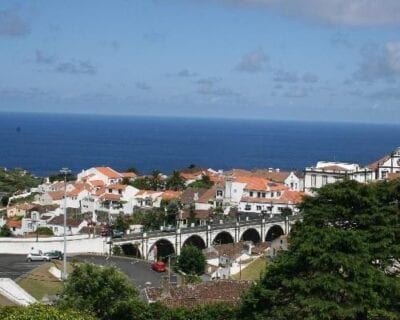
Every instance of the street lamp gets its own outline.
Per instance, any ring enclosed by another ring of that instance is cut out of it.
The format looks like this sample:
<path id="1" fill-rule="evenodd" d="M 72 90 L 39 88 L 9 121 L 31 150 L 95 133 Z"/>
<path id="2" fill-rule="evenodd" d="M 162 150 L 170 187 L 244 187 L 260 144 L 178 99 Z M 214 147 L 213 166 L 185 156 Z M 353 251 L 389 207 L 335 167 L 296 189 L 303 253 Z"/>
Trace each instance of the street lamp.
<path id="1" fill-rule="evenodd" d="M 67 205 L 66 200 L 66 193 L 67 179 L 67 175 L 71 173 L 71 172 L 72 171 L 67 168 L 61 168 L 60 173 L 64 175 L 64 227 L 64 244 L 63 263 L 63 272 L 62 277 L 64 281 L 67 279 L 67 250 L 66 231 L 67 209 L 66 206 Z"/>

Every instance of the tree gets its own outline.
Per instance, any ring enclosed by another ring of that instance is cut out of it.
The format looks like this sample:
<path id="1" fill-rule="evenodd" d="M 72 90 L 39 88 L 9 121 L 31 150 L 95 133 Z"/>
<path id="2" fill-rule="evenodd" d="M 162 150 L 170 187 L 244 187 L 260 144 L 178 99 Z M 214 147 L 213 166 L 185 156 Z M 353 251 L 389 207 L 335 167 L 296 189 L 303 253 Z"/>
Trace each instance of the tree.
<path id="1" fill-rule="evenodd" d="M 171 190 L 179 191 L 180 190 L 184 190 L 185 188 L 185 184 L 183 179 L 181 176 L 180 172 L 176 170 L 175 169 L 170 177 L 169 176 L 166 182 L 166 189 Z"/>
<path id="2" fill-rule="evenodd" d="M 176 263 L 176 268 L 188 274 L 202 275 L 204 272 L 206 266 L 206 262 L 205 258 L 200 249 L 194 246 L 190 245 L 185 246 L 181 249 L 181 253 L 178 257 Z"/>
<path id="3" fill-rule="evenodd" d="M 62 308 L 73 308 L 78 310 L 87 311 L 94 314 L 100 319 L 108 320 L 125 319 L 135 319 L 131 316 L 135 313 L 135 308 L 140 307 L 140 301 L 138 292 L 124 274 L 119 271 L 113 266 L 106 266 L 102 267 L 91 264 L 83 264 L 75 266 L 66 283 L 58 305 Z"/>
<path id="4" fill-rule="evenodd" d="M 9 227 L 5 224 L 0 228 L 0 237 L 9 237 L 13 234 L 12 233 Z"/>
<path id="5" fill-rule="evenodd" d="M 38 235 L 45 235 L 50 236 L 54 235 L 53 230 L 51 228 L 47 227 L 38 227 L 36 231 Z"/>
<path id="6" fill-rule="evenodd" d="M 96 319 L 89 314 L 84 314 L 80 311 L 72 310 L 60 310 L 55 307 L 37 304 L 26 307 L 8 307 L 0 308 L 0 319 L 5 320 L 66 320 L 94 320 Z"/>
<path id="7" fill-rule="evenodd" d="M 164 182 L 161 177 L 161 172 L 158 170 L 153 170 L 149 181 L 150 185 L 150 190 L 155 190 L 155 191 L 164 189 Z"/>
<path id="8" fill-rule="evenodd" d="M 119 231 L 124 232 L 129 228 L 129 223 L 125 217 L 123 216 L 125 215 L 118 215 L 116 219 L 113 224 L 115 229 Z"/>
<path id="9" fill-rule="evenodd" d="M 388 271 L 394 262 L 400 260 L 400 186 L 399 182 L 364 185 L 351 180 L 329 185 L 318 190 L 317 196 L 306 198 L 300 208 L 305 220 L 294 227 L 290 236 L 290 250 L 279 254 L 274 263 L 270 265 L 263 279 L 248 292 L 243 300 L 240 316 L 245 319 L 395 319 L 400 318 L 400 278 Z"/>
<path id="10" fill-rule="evenodd" d="M 207 189 L 211 188 L 214 184 L 207 175 L 202 175 L 201 179 L 193 182 L 191 184 L 190 183 L 188 187 L 195 188 L 203 188 Z"/>
<path id="11" fill-rule="evenodd" d="M 134 167 L 130 167 L 125 171 L 128 172 L 129 172 L 137 174 L 139 173 L 137 169 Z"/>

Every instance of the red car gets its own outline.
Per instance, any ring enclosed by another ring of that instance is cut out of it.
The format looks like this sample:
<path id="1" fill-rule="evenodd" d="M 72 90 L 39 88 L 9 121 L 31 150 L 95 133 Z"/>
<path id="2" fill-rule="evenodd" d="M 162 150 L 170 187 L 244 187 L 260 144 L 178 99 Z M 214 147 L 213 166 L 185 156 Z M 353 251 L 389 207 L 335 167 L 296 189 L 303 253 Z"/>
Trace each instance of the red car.
<path id="1" fill-rule="evenodd" d="M 166 267 L 164 262 L 160 261 L 156 261 L 158 262 L 155 262 L 151 265 L 152 269 L 158 272 L 164 272 L 166 271 Z"/>

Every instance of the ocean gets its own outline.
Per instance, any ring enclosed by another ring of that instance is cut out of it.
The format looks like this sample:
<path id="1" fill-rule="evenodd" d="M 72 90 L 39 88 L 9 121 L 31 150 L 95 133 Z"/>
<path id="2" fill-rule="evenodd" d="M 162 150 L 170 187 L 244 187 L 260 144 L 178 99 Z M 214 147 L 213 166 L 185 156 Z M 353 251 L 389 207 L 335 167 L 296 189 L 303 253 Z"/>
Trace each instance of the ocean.
<path id="1" fill-rule="evenodd" d="M 273 168 L 302 170 L 307 166 L 311 166 L 320 160 L 325 160 L 368 164 L 391 152 L 395 147 L 400 146 L 400 125 L 300 122 L 284 121 L 208 119 L 169 118 L 122 116 L 78 115 L 11 113 L 0 113 L 0 166 L 10 168 L 21 167 L 42 177 L 57 172 L 63 167 L 68 167 L 75 173 L 92 166 L 109 166 L 122 171 L 134 166 L 141 173 L 146 174 L 156 169 L 168 174 L 175 169 L 181 169 L 193 164 L 198 166 L 219 169 L 241 168 L 245 169 L 260 168 Z"/>

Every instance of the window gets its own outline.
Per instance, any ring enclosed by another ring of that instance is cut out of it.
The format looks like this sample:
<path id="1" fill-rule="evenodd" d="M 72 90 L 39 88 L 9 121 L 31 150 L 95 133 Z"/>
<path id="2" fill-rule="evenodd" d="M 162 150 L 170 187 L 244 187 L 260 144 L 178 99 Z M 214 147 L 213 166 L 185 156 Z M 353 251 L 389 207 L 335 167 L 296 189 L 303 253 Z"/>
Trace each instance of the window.
<path id="1" fill-rule="evenodd" d="M 264 191 L 262 194 L 263 199 L 264 198 L 266 197 L 266 193 Z"/>
<path id="2" fill-rule="evenodd" d="M 274 192 L 271 192 L 271 197 L 273 198 L 275 196 Z"/>
<path id="3" fill-rule="evenodd" d="M 223 191 L 221 190 L 217 190 L 217 196 L 222 196 L 223 195 Z"/>
<path id="4" fill-rule="evenodd" d="M 118 190 L 118 192 L 121 196 L 122 194 L 122 190 Z"/>
<path id="5" fill-rule="evenodd" d="M 316 186 L 316 175 L 311 175 L 311 186 L 314 187 Z"/>
<path id="6" fill-rule="evenodd" d="M 261 196 L 261 192 L 257 192 L 257 197 L 260 198 Z"/>
<path id="7" fill-rule="evenodd" d="M 323 175 L 322 178 L 322 184 L 323 186 L 327 184 L 328 177 L 325 175 Z"/>
<path id="8" fill-rule="evenodd" d="M 112 193 L 112 189 L 110 187 L 109 192 L 110 193 Z"/>
<path id="9" fill-rule="evenodd" d="M 257 205 L 256 208 L 257 211 L 261 211 L 262 209 L 263 208 L 259 205 Z"/>
<path id="10" fill-rule="evenodd" d="M 279 197 L 281 196 L 281 192 L 277 192 L 276 196 L 277 194 L 277 197 Z"/>
<path id="11" fill-rule="evenodd" d="M 294 183 L 292 181 L 290 184 L 290 189 L 293 189 L 294 185 Z"/>
<path id="12" fill-rule="evenodd" d="M 273 206 L 269 206 L 267 209 L 269 209 L 267 210 L 271 212 L 273 210 Z"/>
<path id="13" fill-rule="evenodd" d="M 250 198 L 251 197 L 253 197 L 253 192 L 251 190 L 249 193 Z"/>
<path id="14" fill-rule="evenodd" d="M 252 210 L 251 209 L 251 205 L 250 204 L 246 204 L 245 206 L 245 210 L 248 211 Z"/>

